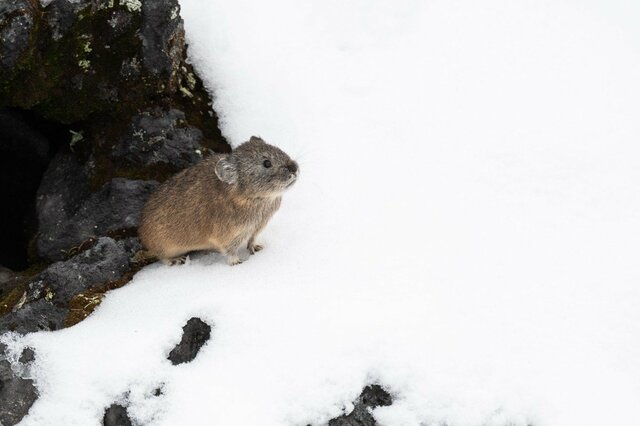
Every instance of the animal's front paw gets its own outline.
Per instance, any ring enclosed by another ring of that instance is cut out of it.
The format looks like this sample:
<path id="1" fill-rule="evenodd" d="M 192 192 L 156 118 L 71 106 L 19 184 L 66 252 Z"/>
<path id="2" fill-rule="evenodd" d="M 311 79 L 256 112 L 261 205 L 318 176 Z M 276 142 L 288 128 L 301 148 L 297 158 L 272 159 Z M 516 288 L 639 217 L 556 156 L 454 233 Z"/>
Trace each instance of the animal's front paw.
<path id="1" fill-rule="evenodd" d="M 228 256 L 227 258 L 227 262 L 229 266 L 234 266 L 242 263 L 243 261 L 239 256 L 235 255 L 233 256 Z"/>
<path id="2" fill-rule="evenodd" d="M 259 251 L 261 251 L 264 247 L 263 245 L 257 244 L 252 244 L 248 246 L 249 253 L 252 255 Z"/>
<path id="3" fill-rule="evenodd" d="M 173 266 L 177 265 L 181 265 L 185 263 L 187 258 L 186 255 L 184 255 L 182 256 L 176 257 L 168 260 L 169 264 L 169 265 Z"/>

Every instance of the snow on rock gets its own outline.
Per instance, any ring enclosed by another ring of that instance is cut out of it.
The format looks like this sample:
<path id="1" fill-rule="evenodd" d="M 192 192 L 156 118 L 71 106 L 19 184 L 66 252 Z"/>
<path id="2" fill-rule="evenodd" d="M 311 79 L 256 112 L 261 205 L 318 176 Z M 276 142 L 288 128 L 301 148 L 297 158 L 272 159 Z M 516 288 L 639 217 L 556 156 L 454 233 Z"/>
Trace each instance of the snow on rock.
<path id="1" fill-rule="evenodd" d="M 640 37 L 638 5 L 623 1 L 383 0 L 346 2 L 181 0 L 191 59 L 215 96 L 225 135 L 236 145 L 255 133 L 284 149 L 301 164 L 301 180 L 285 195 L 281 209 L 263 234 L 266 249 L 238 267 L 228 267 L 217 255 L 196 255 L 184 266 L 149 265 L 129 285 L 110 293 L 92 317 L 67 330 L 29 334 L 13 343 L 33 347 L 38 355 L 33 375 L 41 395 L 22 425 L 98 425 L 107 407 L 118 401 L 138 425 L 321 425 L 349 410 L 365 385 L 378 382 L 393 395 L 394 404 L 372 410 L 379 425 L 534 425 L 545 426 L 631 424 L 640 417 L 640 287 L 640 199 L 639 195 Z M 181 327 L 193 316 L 215 326 L 215 336 L 191 362 L 175 366 L 165 357 L 181 336 Z"/>

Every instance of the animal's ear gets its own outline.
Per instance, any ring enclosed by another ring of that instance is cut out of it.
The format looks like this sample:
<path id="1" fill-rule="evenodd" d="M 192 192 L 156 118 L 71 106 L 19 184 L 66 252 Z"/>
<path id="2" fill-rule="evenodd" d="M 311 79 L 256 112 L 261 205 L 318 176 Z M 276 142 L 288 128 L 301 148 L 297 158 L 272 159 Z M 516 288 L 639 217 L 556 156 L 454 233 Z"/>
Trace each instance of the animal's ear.
<path id="1" fill-rule="evenodd" d="M 255 143 L 265 143 L 264 140 L 259 137 L 255 136 L 251 136 L 250 141 L 250 142 Z"/>
<path id="2" fill-rule="evenodd" d="M 238 177 L 237 172 L 236 166 L 230 161 L 226 158 L 221 158 L 216 164 L 215 168 L 215 172 L 218 178 L 222 181 L 228 184 L 232 184 L 236 182 Z"/>

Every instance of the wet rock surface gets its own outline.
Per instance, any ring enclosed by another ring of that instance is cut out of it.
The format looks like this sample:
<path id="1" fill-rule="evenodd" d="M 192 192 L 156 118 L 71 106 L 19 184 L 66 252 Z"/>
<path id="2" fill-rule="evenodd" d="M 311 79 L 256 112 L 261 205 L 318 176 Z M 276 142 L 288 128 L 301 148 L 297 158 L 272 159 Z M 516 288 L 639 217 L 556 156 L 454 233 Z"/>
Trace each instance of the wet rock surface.
<path id="1" fill-rule="evenodd" d="M 370 410 L 380 406 L 388 406 L 392 404 L 392 396 L 379 385 L 371 385 L 364 388 L 361 394 L 354 403 L 354 408 L 352 412 L 347 415 L 340 416 L 329 421 L 328 426 L 375 426 L 377 424 Z"/>
<path id="2" fill-rule="evenodd" d="M 183 334 L 181 340 L 169 354 L 168 359 L 175 365 L 186 363 L 192 361 L 197 355 L 202 346 L 210 339 L 211 333 L 211 326 L 198 318 L 194 317 L 189 320 L 183 328 Z"/>
<path id="3" fill-rule="evenodd" d="M 123 406 L 118 404 L 112 404 L 105 412 L 103 419 L 103 426 L 132 426 L 132 423 L 128 415 L 127 409 Z"/>
<path id="4" fill-rule="evenodd" d="M 29 409 L 37 398 L 38 394 L 32 379 L 22 378 L 14 370 L 6 355 L 6 346 L 0 343 L 0 424 L 4 426 L 12 426 L 18 423 L 27 414 Z M 33 352 L 29 349 L 24 351 L 20 357 L 18 362 L 24 366 L 35 359 Z M 30 353 L 25 354 L 28 350 Z"/>

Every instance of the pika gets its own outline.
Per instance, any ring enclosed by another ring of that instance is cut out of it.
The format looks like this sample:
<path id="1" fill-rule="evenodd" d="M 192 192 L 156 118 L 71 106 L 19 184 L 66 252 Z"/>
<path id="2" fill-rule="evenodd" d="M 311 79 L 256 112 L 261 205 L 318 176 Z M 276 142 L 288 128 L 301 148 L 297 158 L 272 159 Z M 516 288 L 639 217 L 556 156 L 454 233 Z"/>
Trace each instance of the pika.
<path id="1" fill-rule="evenodd" d="M 142 243 L 151 254 L 166 264 L 182 263 L 188 252 L 199 250 L 213 250 L 225 255 L 228 265 L 235 265 L 242 262 L 238 251 L 245 245 L 251 255 L 264 247 L 256 242 L 256 237 L 280 206 L 282 193 L 295 183 L 299 174 L 298 164 L 279 148 L 268 144 L 260 138 L 253 136 L 230 153 L 213 155 L 171 177 L 154 192 L 144 206 L 138 231 Z"/>

